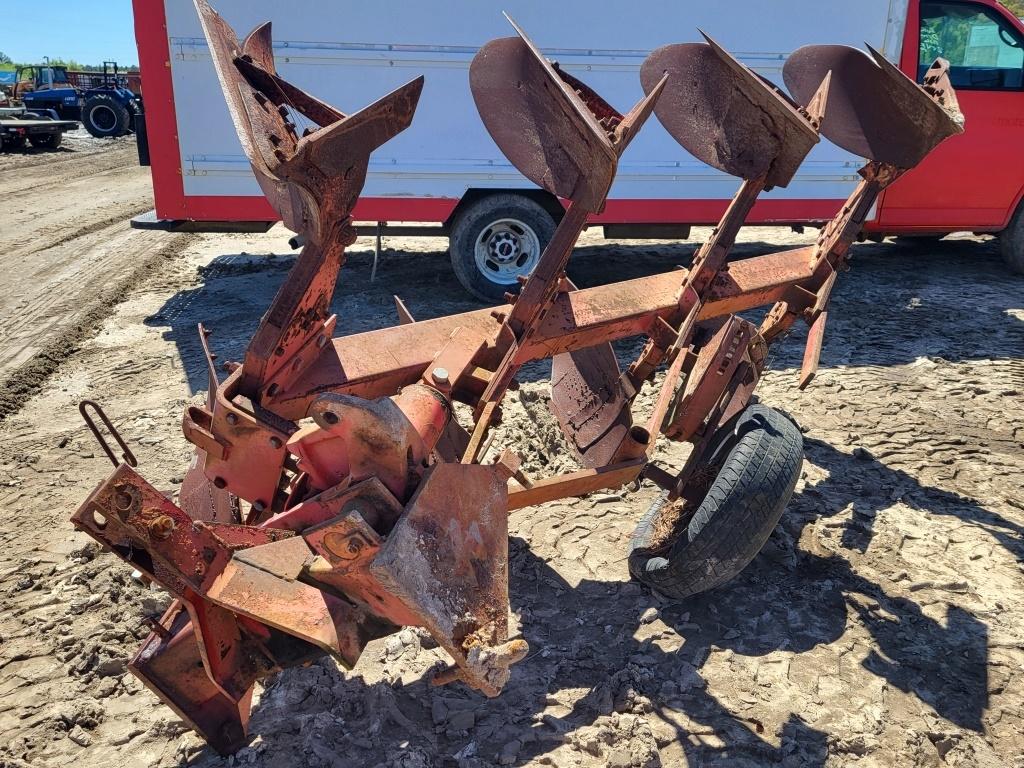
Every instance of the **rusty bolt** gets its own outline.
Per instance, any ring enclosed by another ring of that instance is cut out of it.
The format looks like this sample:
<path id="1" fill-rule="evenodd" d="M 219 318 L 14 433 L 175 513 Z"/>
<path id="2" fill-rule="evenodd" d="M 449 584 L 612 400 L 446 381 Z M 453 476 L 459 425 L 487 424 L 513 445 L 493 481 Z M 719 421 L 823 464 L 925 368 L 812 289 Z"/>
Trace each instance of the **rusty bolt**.
<path id="1" fill-rule="evenodd" d="M 219 489 L 224 489 L 227 485 L 226 480 L 221 477 L 215 477 L 213 481 L 214 485 Z"/>
<path id="2" fill-rule="evenodd" d="M 226 417 L 226 420 L 229 425 L 236 425 L 238 422 L 238 418 L 235 413 L 229 412 Z"/>
<path id="3" fill-rule="evenodd" d="M 194 570 L 196 576 L 200 577 L 204 576 L 207 570 L 207 567 L 205 563 L 201 561 L 196 563 Z"/>
<path id="4" fill-rule="evenodd" d="M 148 527 L 150 535 L 157 540 L 166 540 L 171 534 L 175 528 L 175 524 L 173 519 L 167 515 L 160 514 L 150 522 Z"/>
<path id="5" fill-rule="evenodd" d="M 275 449 L 280 449 L 283 443 L 282 443 L 281 439 L 276 436 L 271 436 L 269 440 L 271 446 Z"/>
<path id="6" fill-rule="evenodd" d="M 447 369 L 439 366 L 440 367 L 435 367 L 431 373 L 431 377 L 435 384 L 442 386 L 447 386 L 449 383 L 449 373 Z"/>
<path id="7" fill-rule="evenodd" d="M 329 553 L 342 560 L 352 560 L 358 555 L 367 544 L 359 534 L 354 532 L 346 534 L 331 531 L 323 537 L 323 546 Z"/>

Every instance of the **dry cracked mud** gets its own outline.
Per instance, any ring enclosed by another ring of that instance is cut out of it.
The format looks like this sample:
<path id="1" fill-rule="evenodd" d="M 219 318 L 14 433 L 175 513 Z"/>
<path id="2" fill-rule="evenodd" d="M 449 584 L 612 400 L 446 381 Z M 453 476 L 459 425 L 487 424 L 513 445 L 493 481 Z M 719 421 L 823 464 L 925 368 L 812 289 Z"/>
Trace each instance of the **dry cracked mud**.
<path id="1" fill-rule="evenodd" d="M 0 766 L 385 766 L 397 768 L 513 766 L 805 766 L 1024 767 L 1024 279 L 1007 274 L 992 242 L 966 236 L 920 246 L 892 243 L 860 245 L 834 299 L 819 378 L 805 394 L 795 390 L 803 330 L 777 347 L 760 398 L 792 415 L 804 431 L 807 458 L 796 495 L 764 551 L 738 581 L 682 604 L 666 604 L 628 579 L 624 553 L 633 525 L 655 494 L 649 485 L 516 511 L 510 517 L 511 600 L 515 624 L 532 648 L 500 698 L 487 700 L 460 686 L 433 689 L 426 680 L 443 655 L 422 632 L 406 630 L 371 645 L 353 671 L 328 660 L 277 675 L 258 691 L 251 726 L 254 742 L 230 759 L 219 758 L 125 671 L 125 664 L 167 597 L 130 579 L 130 569 L 71 529 L 67 517 L 111 468 L 76 415 L 77 401 L 90 396 L 106 405 L 156 486 L 174 493 L 191 454 L 178 425 L 183 404 L 206 383 L 195 324 L 206 322 L 219 355 L 236 360 L 293 260 L 282 228 L 263 235 L 165 235 L 126 230 L 123 216 L 149 203 L 145 172 L 117 159 L 125 144 L 80 161 L 109 163 L 109 183 L 58 183 L 48 205 L 88 213 L 78 231 L 71 217 L 37 222 L 16 162 L 0 167 L 0 208 L 23 236 L 5 225 L 2 237 L 18 258 L 0 294 L 0 358 L 9 389 L 24 372 L 36 377 L 0 425 Z M 344 333 L 392 324 L 394 293 L 420 318 L 475 308 L 450 273 L 442 240 L 390 239 L 375 283 L 370 284 L 371 242 L 359 240 L 342 274 L 334 306 Z M 563 470 L 569 462 L 547 408 L 544 366 L 533 366 L 510 398 L 496 444 L 519 449 L 533 475 Z M 688 260 L 704 230 L 687 243 L 607 243 L 588 233 L 574 257 L 570 276 L 582 287 L 669 269 Z M 735 253 L 740 258 L 808 239 L 780 229 L 750 229 Z M 50 349 L 82 322 L 86 329 L 38 376 L 25 349 Z M 115 301 L 103 299 L 111 274 L 124 284 Z M 678 463 L 680 449 L 665 442 L 659 460 Z"/>

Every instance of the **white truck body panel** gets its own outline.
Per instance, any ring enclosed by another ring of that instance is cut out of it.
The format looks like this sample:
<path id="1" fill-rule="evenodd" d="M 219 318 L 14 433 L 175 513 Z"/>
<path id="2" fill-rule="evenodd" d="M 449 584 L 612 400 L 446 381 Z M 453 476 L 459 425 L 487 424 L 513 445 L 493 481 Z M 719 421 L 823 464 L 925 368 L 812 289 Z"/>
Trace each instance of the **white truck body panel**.
<path id="1" fill-rule="evenodd" d="M 501 154 L 479 120 L 468 85 L 468 67 L 477 48 L 490 39 L 515 34 L 500 12 L 506 9 L 542 49 L 623 113 L 643 96 L 637 71 L 648 52 L 664 44 L 698 40 L 700 27 L 751 68 L 780 85 L 782 67 L 789 53 L 807 43 L 839 43 L 862 47 L 867 41 L 896 62 L 900 55 L 908 0 L 862 0 L 856 3 L 822 3 L 817 0 L 737 0 L 727 3 L 638 0 L 609 13 L 591 0 L 568 0 L 555 4 L 537 0 L 418 2 L 403 0 L 352 0 L 341 4 L 297 0 L 284 4 L 267 0 L 217 0 L 216 9 L 242 35 L 271 18 L 277 66 L 283 76 L 345 112 L 353 112 L 421 73 L 426 83 L 412 127 L 373 153 L 364 193 L 368 197 L 460 198 L 467 189 L 532 187 Z M 177 125 L 185 195 L 260 196 L 225 107 L 192 0 L 165 0 Z M 692 159 L 653 118 L 623 156 L 610 199 L 729 199 L 736 190 L 737 181 Z M 767 199 L 843 199 L 852 189 L 861 160 L 823 140 L 811 153 L 790 187 L 769 192 Z"/>

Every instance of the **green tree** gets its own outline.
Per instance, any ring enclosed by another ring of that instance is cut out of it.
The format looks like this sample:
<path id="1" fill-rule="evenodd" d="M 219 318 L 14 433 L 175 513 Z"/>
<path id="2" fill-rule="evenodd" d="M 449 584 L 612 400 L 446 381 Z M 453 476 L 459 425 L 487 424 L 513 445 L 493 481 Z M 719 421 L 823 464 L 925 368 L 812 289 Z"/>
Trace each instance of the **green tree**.
<path id="1" fill-rule="evenodd" d="M 1015 15 L 1019 17 L 1024 17 L 1024 0 L 1001 0 L 1002 4 L 1008 8 Z"/>

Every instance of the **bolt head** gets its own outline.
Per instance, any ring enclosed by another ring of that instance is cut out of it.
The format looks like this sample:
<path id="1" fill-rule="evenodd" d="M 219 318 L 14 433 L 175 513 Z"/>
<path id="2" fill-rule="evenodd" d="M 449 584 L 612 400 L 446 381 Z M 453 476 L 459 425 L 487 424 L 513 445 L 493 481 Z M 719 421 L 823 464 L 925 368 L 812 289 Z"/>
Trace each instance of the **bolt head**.
<path id="1" fill-rule="evenodd" d="M 167 515 L 161 514 L 151 521 L 148 527 L 150 534 L 155 540 L 165 540 L 170 537 L 176 526 L 174 520 Z"/>
<path id="2" fill-rule="evenodd" d="M 431 377 L 434 383 L 441 385 L 449 385 L 449 373 L 447 369 L 439 366 L 432 370 Z"/>

